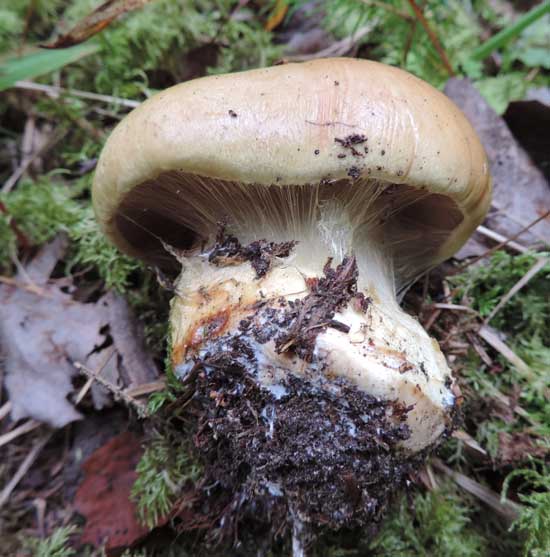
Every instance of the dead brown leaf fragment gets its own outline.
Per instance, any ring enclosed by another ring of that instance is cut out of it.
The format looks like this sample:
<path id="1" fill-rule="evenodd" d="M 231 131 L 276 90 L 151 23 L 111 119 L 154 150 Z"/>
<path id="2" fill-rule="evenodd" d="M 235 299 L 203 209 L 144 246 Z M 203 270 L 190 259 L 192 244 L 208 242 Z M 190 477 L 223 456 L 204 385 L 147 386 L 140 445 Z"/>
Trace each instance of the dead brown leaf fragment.
<path id="1" fill-rule="evenodd" d="M 86 523 L 80 541 L 84 544 L 88 543 L 98 547 L 105 543 L 105 551 L 108 556 L 117 554 L 136 543 L 148 533 L 149 529 L 139 523 L 136 508 L 130 497 L 132 487 L 137 477 L 135 469 L 143 451 L 141 447 L 141 439 L 129 432 L 125 432 L 117 436 L 95 451 L 83 465 L 84 479 L 75 496 L 74 504 L 77 511 L 85 517 Z"/>
<path id="2" fill-rule="evenodd" d="M 550 200 L 548 184 L 542 172 L 533 164 L 528 155 L 515 139 L 503 118 L 497 115 L 468 79 L 452 78 L 447 82 L 444 91 L 466 115 L 474 127 L 480 138 L 488 155 L 490 170 L 493 180 L 493 192 L 492 209 L 483 223 L 486 230 L 498 235 L 492 239 L 491 245 L 500 236 L 506 239 L 511 238 L 515 243 L 527 248 L 538 245 L 550 244 L 550 219 L 547 212 L 550 208 Z M 456 255 L 459 259 L 484 254 L 486 250 L 484 238 L 476 233 Z"/>
<path id="3" fill-rule="evenodd" d="M 60 35 L 52 42 L 40 45 L 43 48 L 51 49 L 66 48 L 80 44 L 104 29 L 113 21 L 120 16 L 126 13 L 133 11 L 142 7 L 152 0 L 109 0 L 102 4 L 78 23 L 67 33 Z"/>
<path id="4" fill-rule="evenodd" d="M 34 259 L 9 282 L 0 285 L 0 349 L 11 408 L 11 415 L 14 420 L 30 417 L 55 427 L 61 427 L 80 418 L 80 414 L 68 399 L 74 388 L 72 380 L 79 372 L 76 363 L 84 364 L 95 370 L 104 359 L 106 351 L 114 348 L 115 352 L 102 372 L 102 377 L 114 385 L 135 386 L 153 381 L 157 378 L 157 370 L 151 358 L 144 352 L 137 325 L 124 300 L 110 292 L 95 303 L 82 303 L 75 300 L 69 292 L 74 289 L 74 285 L 65 279 L 59 284 L 49 278 L 52 272 L 65 253 L 68 243 L 66 237 L 58 236 L 55 240 L 43 247 Z M 91 389 L 96 409 L 111 404 L 111 398 L 95 384 Z M 111 337 L 113 345 L 107 346 Z"/>

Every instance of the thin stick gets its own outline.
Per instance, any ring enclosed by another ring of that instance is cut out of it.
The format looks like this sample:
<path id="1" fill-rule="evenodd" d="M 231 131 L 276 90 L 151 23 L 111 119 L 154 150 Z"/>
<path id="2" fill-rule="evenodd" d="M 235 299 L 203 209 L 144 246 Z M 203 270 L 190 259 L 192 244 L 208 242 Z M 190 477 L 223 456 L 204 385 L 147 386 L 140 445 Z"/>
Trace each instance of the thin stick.
<path id="1" fill-rule="evenodd" d="M 112 357 L 116 352 L 116 348 L 113 346 L 104 359 L 100 366 L 94 374 L 93 376 L 90 376 L 78 394 L 75 400 L 75 405 L 79 404 L 87 393 L 93 383 L 102 372 Z"/>
<path id="2" fill-rule="evenodd" d="M 484 323 L 486 325 L 490 322 L 501 308 L 520 290 L 541 270 L 550 262 L 550 258 L 540 258 L 527 272 L 501 299 L 485 320 Z"/>
<path id="3" fill-rule="evenodd" d="M 18 181 L 24 174 L 34 161 L 52 147 L 66 135 L 67 131 L 65 128 L 55 134 L 39 149 L 21 163 L 5 182 L 2 188 L 2 193 L 9 193 Z"/>
<path id="4" fill-rule="evenodd" d="M 0 420 L 4 419 L 11 411 L 12 407 L 12 402 L 8 401 L 0 407 Z"/>
<path id="5" fill-rule="evenodd" d="M 456 430 L 452 433 L 452 437 L 461 441 L 471 448 L 475 450 L 484 456 L 488 454 L 479 443 L 466 432 L 463 430 Z"/>
<path id="6" fill-rule="evenodd" d="M 476 231 L 486 237 L 498 242 L 506 242 L 507 238 L 501 234 L 490 229 L 480 224 L 476 230 Z M 508 241 L 508 247 L 520 253 L 525 253 L 530 250 L 518 243 L 512 241 Z"/>
<path id="7" fill-rule="evenodd" d="M 547 218 L 550 214 L 550 209 L 526 226 L 518 232 L 504 241 L 496 245 L 479 256 L 457 268 L 457 272 L 460 272 L 469 266 L 486 257 L 490 255 L 496 251 L 509 244 L 541 221 Z"/>
<path id="8" fill-rule="evenodd" d="M 95 372 L 89 369 L 79 362 L 75 362 L 74 364 L 76 368 L 88 377 L 93 379 L 103 386 L 110 392 L 112 393 L 115 399 L 124 401 L 127 405 L 135 408 L 140 417 L 144 417 L 148 414 L 145 406 L 134 398 L 129 395 L 122 389 L 106 380 L 100 376 L 96 376 Z"/>
<path id="9" fill-rule="evenodd" d="M 56 97 L 62 94 L 66 94 L 72 96 L 100 102 L 116 104 L 130 108 L 134 108 L 140 105 L 141 102 L 112 96 L 99 94 L 73 89 L 69 89 L 60 87 L 41 84 L 29 81 L 17 81 L 14 86 L 16 88 L 41 92 Z"/>
<path id="10" fill-rule="evenodd" d="M 522 227 L 526 226 L 526 223 L 520 218 L 519 218 L 512 213 L 510 213 L 508 209 L 504 207 L 494 200 L 492 200 L 491 205 L 493 207 L 498 211 L 495 215 L 504 215 L 508 219 L 513 222 Z M 531 230 L 531 234 L 541 242 L 547 246 L 550 246 L 550 244 L 547 240 L 542 233 L 540 233 L 535 230 Z"/>
<path id="11" fill-rule="evenodd" d="M 447 71 L 451 76 L 455 75 L 454 71 L 446 54 L 436 34 L 430 27 L 422 11 L 415 1 L 416 0 L 408 0 L 411 7 L 420 23 L 426 32 L 430 40 L 437 51 Z"/>
<path id="12" fill-rule="evenodd" d="M 54 432 L 50 432 L 35 443 L 35 444 L 24 460 L 15 474 L 9 482 L 4 488 L 0 494 L 0 509 L 8 501 L 11 494 L 19 482 L 28 471 L 40 453 L 52 436 Z"/>
<path id="13" fill-rule="evenodd" d="M 462 311 L 471 313 L 478 314 L 478 312 L 472 308 L 467 306 L 457 304 L 445 303 L 436 303 L 431 306 L 437 309 L 441 309 L 457 311 Z"/>
<path id="14" fill-rule="evenodd" d="M 130 387 L 124 390 L 124 391 L 128 396 L 137 398 L 138 397 L 150 394 L 155 392 L 162 391 L 166 386 L 166 382 L 162 379 L 160 380 L 151 382 L 140 385 L 134 387 Z"/>
<path id="15" fill-rule="evenodd" d="M 41 424 L 40 422 L 31 419 L 17 427 L 11 431 L 0 436 L 0 447 L 4 446 L 20 436 L 30 432 L 39 427 Z"/>
<path id="16" fill-rule="evenodd" d="M 410 16 L 407 12 L 400 10 L 389 3 L 375 0 L 361 0 L 363 4 L 369 6 L 378 7 L 385 10 L 390 12 L 408 21 L 414 21 L 413 17 Z"/>
<path id="17" fill-rule="evenodd" d="M 461 473 L 455 471 L 446 466 L 442 461 L 437 458 L 433 458 L 431 462 L 435 468 L 452 478 L 454 482 L 467 492 L 476 497 L 495 511 L 509 523 L 517 519 L 522 508 L 521 505 L 508 501 L 502 502 L 499 495 L 476 481 Z"/>
<path id="18" fill-rule="evenodd" d="M 484 324 L 478 331 L 478 335 L 520 371 L 526 375 L 531 377 L 532 373 L 530 367 L 503 342 L 492 328 Z"/>
<path id="19" fill-rule="evenodd" d="M 336 42 L 323 50 L 309 54 L 285 56 L 284 61 L 294 62 L 303 61 L 332 56 L 341 56 L 349 52 L 354 47 L 357 42 L 372 31 L 378 22 L 374 21 L 367 25 L 360 28 L 354 34 Z"/>

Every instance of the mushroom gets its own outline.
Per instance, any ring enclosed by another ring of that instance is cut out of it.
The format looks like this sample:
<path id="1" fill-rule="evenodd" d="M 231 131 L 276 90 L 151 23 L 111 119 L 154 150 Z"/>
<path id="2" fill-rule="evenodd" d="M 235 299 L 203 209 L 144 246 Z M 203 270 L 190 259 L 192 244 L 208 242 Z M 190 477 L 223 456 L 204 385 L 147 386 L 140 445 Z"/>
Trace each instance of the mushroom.
<path id="1" fill-rule="evenodd" d="M 263 397 L 257 408 L 264 438 L 272 441 L 285 426 L 278 416 L 289 416 L 289 405 L 303 396 L 305 409 L 314 397 L 328 397 L 315 408 L 325 408 L 330 420 L 322 424 L 317 411 L 302 419 L 310 430 L 330 431 L 336 447 L 345 454 L 347 443 L 366 439 L 370 413 L 358 414 L 355 396 L 366 396 L 361 404 L 378 406 L 376 418 L 401 429 L 394 442 L 380 441 L 377 446 L 396 455 L 393 466 L 426 453 L 452 426 L 458 403 L 454 381 L 438 345 L 398 303 L 403 292 L 420 275 L 457 252 L 480 222 L 489 207 L 491 184 L 486 155 L 468 120 L 446 96 L 403 70 L 370 61 L 339 58 L 195 79 L 158 93 L 126 117 L 111 134 L 99 160 L 92 189 L 96 217 L 108 239 L 126 253 L 166 270 L 177 264 L 180 270 L 171 307 L 171 355 L 175 373 L 184 379 L 198 363 L 218 356 L 218 365 L 204 368 L 206 377 L 222 366 L 239 367 L 255 382 Z M 359 486 L 360 505 L 368 506 L 361 472 L 354 471 L 351 482 Z M 294 505 L 304 521 L 315 521 L 316 513 L 298 500 Z M 281 478 L 264 478 L 274 491 L 293 492 Z M 236 392 L 234 382 L 224 401 L 211 402 L 222 409 Z M 349 525 L 353 510 L 335 526 Z M 342 479 L 342 491 L 349 494 L 349 485 Z M 401 482 L 408 470 L 394 476 Z M 374 480 L 387 481 L 372 471 Z M 307 466 L 315 466 L 313 452 Z"/>

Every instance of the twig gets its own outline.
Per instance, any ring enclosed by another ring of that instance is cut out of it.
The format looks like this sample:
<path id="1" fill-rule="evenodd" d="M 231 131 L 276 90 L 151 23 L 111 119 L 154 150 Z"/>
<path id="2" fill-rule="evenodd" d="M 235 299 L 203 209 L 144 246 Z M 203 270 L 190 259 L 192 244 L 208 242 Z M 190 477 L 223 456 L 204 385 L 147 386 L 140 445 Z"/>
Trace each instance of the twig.
<path id="1" fill-rule="evenodd" d="M 42 288 L 32 282 L 24 283 L 17 280 L 12 277 L 8 277 L 0 274 L 0 283 L 2 283 L 22 289 L 32 293 L 38 296 L 46 298 L 51 298 L 51 295 Z"/>
<path id="2" fill-rule="evenodd" d="M 104 359 L 100 366 L 94 374 L 90 376 L 79 392 L 75 400 L 75 405 L 79 404 L 87 393 L 93 383 L 105 368 L 112 357 L 116 352 L 116 348 L 113 346 Z"/>
<path id="3" fill-rule="evenodd" d="M 8 218 L 8 224 L 12 230 L 16 237 L 18 243 L 20 247 L 24 249 L 29 248 L 31 244 L 29 240 L 25 234 L 20 229 L 15 221 L 11 216 L 7 208 L 4 203 L 0 200 L 0 212 L 5 214 Z"/>
<path id="4" fill-rule="evenodd" d="M 151 382 L 140 385 L 134 387 L 130 387 L 124 390 L 127 395 L 135 398 L 146 395 L 163 390 L 166 386 L 166 382 L 162 379 L 160 380 Z"/>
<path id="5" fill-rule="evenodd" d="M 431 306 L 437 309 L 441 309 L 457 311 L 462 311 L 471 313 L 478 314 L 478 312 L 472 308 L 467 306 L 457 304 L 445 303 L 436 303 Z"/>
<path id="6" fill-rule="evenodd" d="M 12 408 L 12 402 L 8 401 L 0 407 L 0 421 L 6 417 L 10 412 Z"/>
<path id="7" fill-rule="evenodd" d="M 420 23 L 426 32 L 430 40 L 437 51 L 446 69 L 450 76 L 455 75 L 454 71 L 444 50 L 436 34 L 431 28 L 422 11 L 415 0 L 408 0 L 411 7 Z"/>
<path id="8" fill-rule="evenodd" d="M 441 314 L 442 310 L 438 309 L 432 312 L 432 313 L 425 323 L 423 324 L 425 331 L 429 331 Z"/>
<path id="9" fill-rule="evenodd" d="M 492 383 L 486 381 L 485 385 L 490 387 L 492 390 L 492 396 L 497 400 L 503 404 L 508 407 L 515 413 L 527 421 L 535 428 L 540 428 L 541 424 L 534 420 L 528 412 L 523 408 L 516 403 L 511 400 L 509 396 L 508 396 L 496 389 Z"/>
<path id="10" fill-rule="evenodd" d="M 405 46 L 403 50 L 402 63 L 402 67 L 406 67 L 408 56 L 413 43 L 415 32 L 416 34 L 417 22 L 415 19 L 410 28 L 408 37 L 407 38 Z"/>
<path id="11" fill-rule="evenodd" d="M 498 242 L 506 242 L 508 238 L 482 225 L 479 225 L 476 231 L 486 237 Z M 511 249 L 520 253 L 525 253 L 530 250 L 518 243 L 512 241 L 508 241 L 507 246 Z"/>
<path id="12" fill-rule="evenodd" d="M 541 221 L 547 218 L 550 214 L 550 209 L 544 213 L 536 219 L 523 228 L 517 233 L 496 245 L 482 254 L 476 257 L 472 260 L 464 264 L 457 268 L 456 272 L 461 272 L 466 268 L 474 264 L 478 261 L 490 255 L 496 251 L 509 244 Z"/>
<path id="13" fill-rule="evenodd" d="M 541 270 L 550 262 L 550 258 L 540 258 L 517 283 L 503 296 L 499 302 L 487 317 L 484 322 L 486 326 L 503 306 L 520 290 Z"/>
<path id="14" fill-rule="evenodd" d="M 387 2 L 385 2 L 374 0 L 361 0 L 364 5 L 376 7 L 383 9 L 396 15 L 408 21 L 415 22 L 414 18 L 410 16 L 407 12 L 401 10 L 392 5 Z"/>
<path id="15" fill-rule="evenodd" d="M 446 466 L 439 458 L 433 458 L 431 462 L 435 468 L 444 473 L 454 480 L 457 485 L 489 506 L 509 523 L 517 519 L 522 508 L 521 505 L 508 501 L 501 501 L 499 495 L 476 481 L 461 473 L 455 471 Z"/>
<path id="16" fill-rule="evenodd" d="M 501 340 L 495 330 L 487 325 L 483 325 L 477 333 L 481 338 L 487 342 L 490 346 L 496 350 L 506 359 L 520 371 L 530 377 L 532 373 L 528 365 L 518 356 Z"/>
<path id="17" fill-rule="evenodd" d="M 17 427 L 11 431 L 0 436 L 0 447 L 4 446 L 20 436 L 30 432 L 39 427 L 41 423 L 35 420 L 31 419 Z"/>
<path id="18" fill-rule="evenodd" d="M 23 160 L 18 167 L 5 182 L 2 188 L 2 193 L 9 193 L 13 188 L 17 182 L 24 174 L 35 160 L 53 146 L 65 136 L 67 132 L 66 128 L 54 134 L 49 141 L 46 142 L 41 148 L 36 150 L 31 156 Z"/>
<path id="19" fill-rule="evenodd" d="M 34 445 L 12 478 L 4 488 L 0 494 L 0 509 L 8 501 L 11 494 L 19 482 L 28 471 L 40 453 L 52 436 L 54 432 L 49 432 L 34 444 Z"/>
<path id="20" fill-rule="evenodd" d="M 94 371 L 91 370 L 79 362 L 75 362 L 74 366 L 86 376 L 93 379 L 106 388 L 110 392 L 111 392 L 116 400 L 123 400 L 127 405 L 135 408 L 139 416 L 143 417 L 147 416 L 147 411 L 145 405 L 140 402 L 128 394 L 122 389 L 106 380 L 100 376 L 97 376 Z"/>
<path id="21" fill-rule="evenodd" d="M 455 430 L 452 435 L 452 437 L 461 441 L 471 448 L 475 450 L 484 456 L 488 454 L 479 443 L 466 432 L 463 430 Z"/>
<path id="22" fill-rule="evenodd" d="M 334 56 L 341 56 L 348 53 L 360 39 L 369 34 L 376 25 L 378 21 L 373 21 L 357 30 L 354 34 L 339 41 L 320 51 L 309 54 L 285 56 L 285 61 L 293 62 L 304 61 L 320 58 Z"/>
<path id="23" fill-rule="evenodd" d="M 507 209 L 494 200 L 492 200 L 491 205 L 498 212 L 494 215 L 504 215 L 508 219 L 513 222 L 522 227 L 526 226 L 525 222 Z M 538 232 L 537 230 L 531 230 L 530 234 L 543 244 L 548 247 L 550 247 L 550 244 L 543 234 Z M 504 237 L 501 239 L 505 239 Z"/>
<path id="24" fill-rule="evenodd" d="M 130 108 L 135 108 L 141 104 L 141 102 L 128 99 L 119 98 L 114 96 L 98 94 L 74 89 L 70 89 L 54 86 L 41 84 L 29 81 L 19 81 L 15 83 L 14 88 L 36 91 L 47 94 L 55 98 L 62 94 L 100 102 L 116 104 Z"/>

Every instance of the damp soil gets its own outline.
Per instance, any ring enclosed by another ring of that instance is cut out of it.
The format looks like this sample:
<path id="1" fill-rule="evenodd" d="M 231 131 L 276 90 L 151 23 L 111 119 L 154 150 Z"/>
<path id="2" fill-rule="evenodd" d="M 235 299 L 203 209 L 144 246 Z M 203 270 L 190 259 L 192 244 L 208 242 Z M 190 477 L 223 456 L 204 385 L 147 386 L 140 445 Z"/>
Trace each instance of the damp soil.
<path id="1" fill-rule="evenodd" d="M 297 242 L 291 241 L 278 243 L 274 242 L 269 242 L 264 239 L 258 240 L 243 246 L 235 236 L 226 233 L 226 229 L 224 223 L 219 223 L 215 244 L 209 255 L 209 261 L 217 266 L 236 265 L 248 261 L 256 272 L 256 277 L 261 278 L 270 270 L 274 258 L 283 258 L 289 256 Z"/>
<path id="2" fill-rule="evenodd" d="M 367 311 L 371 300 L 357 292 L 357 265 L 354 257 L 347 257 L 337 267 L 327 260 L 323 276 L 306 282 L 310 293 L 297 300 L 266 300 L 256 303 L 236 331 L 206 341 L 193 359 L 177 367 L 185 387 L 184 418 L 204 471 L 203 479 L 193 499 L 193 514 L 188 510 L 179 517 L 181 530 L 191 530 L 199 515 L 207 526 L 206 543 L 213 547 L 242 548 L 238 555 L 248 555 L 262 544 L 287 546 L 298 531 L 308 543 L 331 532 L 375 531 L 389 502 L 422 461 L 424 456 L 411 456 L 401 452 L 399 444 L 411 436 L 406 420 L 409 409 L 394 401 L 381 400 L 367 394 L 343 378 L 328 379 L 323 372 L 323 362 L 316 359 L 313 349 L 317 335 L 330 326 L 347 334 L 346 325 L 335 320 L 335 313 L 351 302 L 358 310 Z M 299 358 L 309 363 L 307 373 L 301 376 L 266 368 L 262 345 L 273 340 L 278 352 L 293 360 Z M 221 236 L 212 257 L 242 257 L 243 247 L 230 236 Z"/>
<path id="3" fill-rule="evenodd" d="M 310 539 L 327 532 L 361 529 L 375 530 L 390 500 L 416 468 L 422 457 L 405 456 L 397 445 L 411 435 L 405 422 L 408 409 L 394 402 L 376 399 L 342 379 L 329 380 L 288 375 L 275 385 L 265 386 L 258 381 L 258 362 L 246 334 L 219 338 L 196 364 L 184 381 L 191 393 L 186 412 L 194 424 L 193 441 L 204 469 L 203 489 L 195 511 L 212 516 L 208 536 L 210 544 L 254 547 L 258 539 L 287 540 L 298 522 Z"/>

